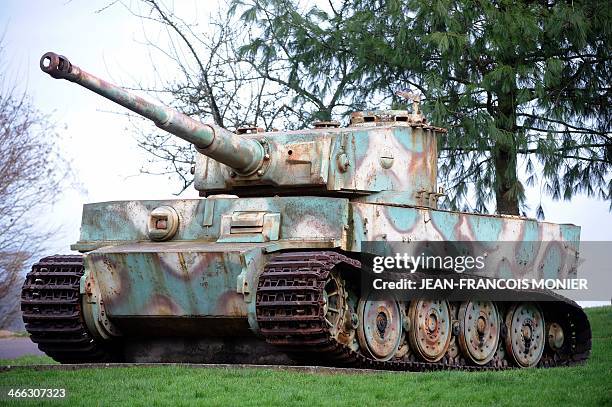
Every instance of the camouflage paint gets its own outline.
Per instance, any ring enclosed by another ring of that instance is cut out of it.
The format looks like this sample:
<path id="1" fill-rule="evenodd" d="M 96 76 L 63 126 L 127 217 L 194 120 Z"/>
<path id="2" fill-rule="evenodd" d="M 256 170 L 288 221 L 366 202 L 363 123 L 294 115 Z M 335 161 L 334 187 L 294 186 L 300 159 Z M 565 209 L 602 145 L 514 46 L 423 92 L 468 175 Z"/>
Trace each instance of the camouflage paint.
<path id="1" fill-rule="evenodd" d="M 575 242 L 563 242 L 566 235 L 576 236 L 579 228 L 568 225 L 559 225 L 516 217 L 505 217 L 452 212 L 424 208 L 389 206 L 323 197 L 302 198 L 293 197 L 255 198 L 211 197 L 191 200 L 111 202 L 85 205 L 80 242 L 75 247 L 87 248 L 98 247 L 86 255 L 86 269 L 95 275 L 108 316 L 112 320 L 131 318 L 226 318 L 247 320 L 252 331 L 257 331 L 252 298 L 258 276 L 271 253 L 279 250 L 327 247 L 358 253 L 363 252 L 362 241 L 413 242 L 415 253 L 422 249 L 419 242 L 457 240 L 477 242 L 484 241 L 512 242 L 516 247 L 514 258 L 497 258 L 495 246 L 480 248 L 488 253 L 486 275 L 497 277 L 568 277 L 575 274 L 576 259 Z M 221 233 L 220 220 L 223 216 L 236 212 L 261 211 L 281 213 L 279 240 L 250 244 L 248 238 L 243 242 L 227 243 L 218 242 Z M 145 228 L 150 210 L 161 205 L 169 205 L 176 209 L 180 219 L 179 231 L 171 242 L 149 242 Z M 243 333 L 244 326 L 237 330 L 225 329 L 226 334 Z"/>
<path id="2" fill-rule="evenodd" d="M 244 320 L 244 324 L 234 331 L 228 327 L 223 333 L 243 333 L 248 321 L 253 329 L 257 329 L 254 305 L 251 299 L 266 254 L 283 249 L 328 248 L 340 247 L 347 228 L 338 225 L 348 225 L 349 200 L 323 197 L 307 200 L 297 197 L 282 197 L 242 199 L 226 196 L 215 196 L 207 198 L 186 200 L 105 202 L 84 205 L 80 241 L 73 245 L 73 249 L 87 252 L 85 281 L 93 274 L 108 316 L 113 322 L 129 318 L 132 324 L 136 318 L 156 322 L 155 318 L 227 318 Z M 257 244 L 251 243 L 252 234 L 233 233 L 234 243 L 219 242 L 222 236 L 221 219 L 226 215 L 246 212 L 261 212 L 281 214 L 278 240 Z M 179 216 L 179 228 L 171 242 L 151 242 L 146 234 L 149 214 L 153 209 L 163 205 L 174 207 Z M 141 327 L 147 324 L 141 320 Z"/>
<path id="3" fill-rule="evenodd" d="M 353 233 L 346 250 L 356 252 L 363 252 L 362 242 L 367 241 L 412 242 L 415 256 L 423 250 L 423 242 L 441 241 L 474 242 L 479 246 L 470 248 L 476 253 L 487 253 L 486 266 L 483 274 L 490 277 L 549 278 L 576 278 L 580 228 L 573 225 L 561 225 L 515 216 L 498 216 L 436 210 L 429 208 L 403 207 L 391 207 L 351 202 L 354 235 Z M 512 255 L 510 259 L 502 249 L 502 245 L 513 245 Z M 406 219 L 410 219 L 411 228 L 406 228 Z M 564 240 L 569 236 L 577 240 Z M 403 244 L 402 249 L 409 247 Z"/>
<path id="4" fill-rule="evenodd" d="M 71 246 L 75 250 L 86 251 L 103 246 L 128 242 L 148 241 L 147 228 L 149 214 L 154 208 L 165 205 L 173 207 L 179 215 L 179 227 L 173 241 L 189 241 L 216 242 L 221 235 L 221 219 L 223 215 L 239 212 L 261 212 L 281 214 L 280 231 L 280 239 L 290 241 L 315 241 L 319 240 L 338 241 L 342 238 L 343 225 L 348 225 L 348 210 L 349 200 L 323 197 L 313 197 L 306 200 L 301 197 L 278 197 L 241 199 L 236 197 L 220 196 L 212 196 L 208 198 L 180 200 L 119 201 L 88 204 L 84 205 L 83 210 L 80 241 Z"/>

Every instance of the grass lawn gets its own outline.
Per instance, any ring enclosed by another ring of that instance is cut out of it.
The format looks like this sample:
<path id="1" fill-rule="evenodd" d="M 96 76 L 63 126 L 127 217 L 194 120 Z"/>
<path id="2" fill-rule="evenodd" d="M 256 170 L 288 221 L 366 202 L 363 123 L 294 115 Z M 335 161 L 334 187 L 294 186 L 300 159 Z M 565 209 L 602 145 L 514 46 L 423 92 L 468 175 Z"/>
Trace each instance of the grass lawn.
<path id="1" fill-rule="evenodd" d="M 500 372 L 453 372 L 350 374 L 319 374 L 264 370 L 206 369 L 178 367 L 88 369 L 75 371 L 40 371 L 16 370 L 0 374 L 0 389 L 15 388 L 66 388 L 67 399 L 47 401 L 53 405 L 72 404 L 89 405 L 108 405 L 118 403 L 133 405 L 193 404 L 232 405 L 295 404 L 309 406 L 325 404 L 354 406 L 371 405 L 482 405 L 612 405 L 612 307 L 588 309 L 588 313 L 593 329 L 593 348 L 591 358 L 585 366 L 566 368 L 515 370 Z M 28 357 L 9 361 L 1 360 L 0 365 L 43 363 L 51 360 L 43 357 Z M 8 401 L 8 405 L 38 404 L 39 400 L 21 400 Z M 0 398 L 0 406 L 8 400 Z"/>

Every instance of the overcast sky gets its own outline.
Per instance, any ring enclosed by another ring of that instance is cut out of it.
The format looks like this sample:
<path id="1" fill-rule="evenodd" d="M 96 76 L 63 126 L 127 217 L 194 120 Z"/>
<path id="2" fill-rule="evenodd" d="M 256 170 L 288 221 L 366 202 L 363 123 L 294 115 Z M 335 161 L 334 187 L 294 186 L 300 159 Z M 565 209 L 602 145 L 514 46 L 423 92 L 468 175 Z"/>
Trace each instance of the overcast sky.
<path id="1" fill-rule="evenodd" d="M 128 129 L 129 125 L 124 117 L 108 112 L 121 110 L 110 102 L 78 86 L 63 80 L 54 80 L 41 72 L 38 66 L 40 56 L 47 51 L 55 51 L 68 57 L 73 63 L 94 74 L 126 86 L 135 85 L 136 79 L 146 81 L 153 78 L 153 69 L 145 46 L 141 44 L 143 29 L 154 32 L 156 27 L 145 25 L 120 6 L 113 6 L 101 12 L 96 12 L 111 1 L 87 1 L 83 0 L 63 1 L 34 1 L 4 0 L 0 12 L 0 26 L 5 29 L 3 64 L 9 71 L 9 79 L 23 82 L 36 107 L 46 113 L 51 113 L 55 121 L 67 127 L 61 130 L 63 153 L 73 161 L 73 168 L 87 193 L 74 190 L 64 193 L 53 210 L 52 218 L 55 225 L 62 225 L 61 232 L 50 245 L 50 252 L 64 253 L 69 251 L 69 245 L 78 240 L 82 204 L 87 202 L 134 199 L 169 198 L 179 187 L 168 182 L 166 177 L 139 175 L 139 169 L 147 156 L 138 148 Z M 612 240 L 612 217 L 608 210 L 608 203 L 579 196 L 570 202 L 555 202 L 541 197 L 537 190 L 528 190 L 528 197 L 533 213 L 541 198 L 548 221 L 576 224 L 582 226 L 582 240 Z M 200 2 L 197 10 L 192 1 L 176 2 L 181 7 L 176 11 L 190 19 L 196 16 L 205 24 L 214 6 L 214 1 Z M 187 198 L 198 196 L 190 189 L 180 196 Z M 172 76 L 172 71 L 161 66 L 161 71 Z"/>

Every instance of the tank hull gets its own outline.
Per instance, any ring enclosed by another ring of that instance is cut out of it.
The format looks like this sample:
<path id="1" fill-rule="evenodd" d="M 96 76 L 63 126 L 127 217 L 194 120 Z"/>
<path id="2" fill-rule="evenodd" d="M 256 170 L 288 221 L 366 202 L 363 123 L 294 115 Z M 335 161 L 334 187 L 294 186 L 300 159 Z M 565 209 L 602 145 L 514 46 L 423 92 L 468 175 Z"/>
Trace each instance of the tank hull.
<path id="1" fill-rule="evenodd" d="M 144 329 L 148 323 L 154 332 L 165 324 L 169 329 L 186 334 L 197 333 L 197 327 L 210 321 L 209 335 L 244 335 L 250 331 L 257 333 L 252 297 L 256 290 L 258 277 L 271 255 L 282 250 L 333 249 L 360 255 L 366 250 L 384 250 L 384 246 L 371 245 L 366 248 L 364 242 L 408 242 L 415 252 L 420 250 L 419 242 L 451 241 L 474 242 L 503 242 L 516 246 L 514 258 L 499 257 L 491 250 L 482 275 L 487 277 L 554 278 L 576 278 L 577 252 L 579 245 L 579 228 L 572 225 L 560 225 L 515 217 L 503 217 L 443 211 L 426 208 L 393 206 L 356 202 L 338 198 L 286 197 L 240 199 L 233 197 L 167 201 L 137 201 L 113 202 L 85 205 L 81 240 L 72 247 L 79 249 L 95 249 L 87 252 L 85 258 L 86 277 L 97 283 L 108 317 L 124 329 Z M 147 218 L 150 211 L 159 206 L 176 207 L 181 220 L 177 235 L 172 242 L 145 242 Z M 237 214 L 256 213 L 283 214 L 278 223 L 277 240 L 271 240 L 260 232 L 235 230 L 219 221 Z M 546 261 L 553 256 L 557 261 Z"/>
<path id="2" fill-rule="evenodd" d="M 99 344 L 120 344 L 122 359 L 136 361 L 219 361 L 233 363 L 300 363 L 301 358 L 291 350 L 307 346 L 303 326 L 285 322 L 309 313 L 322 314 L 324 309 L 307 308 L 291 312 L 282 298 L 303 298 L 300 293 L 286 288 L 310 280 L 299 277 L 322 256 L 341 256 L 352 272 L 338 277 L 338 285 L 360 284 L 361 259 L 385 254 L 390 242 L 399 242 L 417 253 L 433 242 L 460 241 L 469 246 L 503 242 L 512 247 L 513 256 L 497 254 L 494 247 L 489 247 L 486 266 L 477 278 L 576 278 L 579 227 L 571 225 L 557 225 L 524 218 L 492 216 L 444 211 L 421 207 L 386 205 L 325 197 L 291 197 L 245 198 L 219 196 L 192 200 L 107 202 L 85 205 L 80 240 L 72 247 L 83 252 L 83 268 L 78 287 L 79 309 L 87 331 Z M 175 208 L 180 221 L 175 238 L 169 242 L 152 242 L 146 239 L 150 214 L 159 206 Z M 365 356 L 356 351 L 368 340 L 351 333 L 348 342 L 336 333 L 324 332 L 329 347 L 342 346 L 352 364 L 394 368 L 385 358 Z M 549 297 L 557 307 L 574 316 L 571 327 L 579 326 L 581 338 L 590 338 L 589 323 L 576 305 L 561 298 Z M 298 270 L 279 281 L 274 264 L 293 252 L 307 257 L 294 264 L 289 261 L 281 271 Z M 550 304 L 542 303 L 534 307 L 534 320 L 547 318 L 564 322 Z M 321 364 L 344 364 L 317 349 L 304 351 L 306 355 L 317 354 Z M 411 299 L 402 299 L 397 301 L 402 311 L 397 318 L 409 321 Z M 320 305 L 327 292 L 313 279 L 312 292 L 319 296 L 311 303 Z M 449 302 L 449 320 L 458 321 L 457 313 L 464 303 Z M 319 277 L 327 282 L 336 268 L 335 260 L 322 263 L 330 269 Z M 513 305 L 496 303 L 495 310 L 501 316 L 514 311 Z M 503 357 L 486 360 L 487 368 L 505 368 Z M 404 364 L 402 369 L 436 368 L 440 362 L 434 358 L 427 366 Z M 356 299 L 345 308 L 366 318 Z M 583 360 L 588 354 L 590 340 L 585 340 L 578 359 Z M 562 359 L 567 365 L 575 359 Z M 360 296 L 354 292 L 345 298 Z M 315 324 L 311 329 L 324 329 Z"/>

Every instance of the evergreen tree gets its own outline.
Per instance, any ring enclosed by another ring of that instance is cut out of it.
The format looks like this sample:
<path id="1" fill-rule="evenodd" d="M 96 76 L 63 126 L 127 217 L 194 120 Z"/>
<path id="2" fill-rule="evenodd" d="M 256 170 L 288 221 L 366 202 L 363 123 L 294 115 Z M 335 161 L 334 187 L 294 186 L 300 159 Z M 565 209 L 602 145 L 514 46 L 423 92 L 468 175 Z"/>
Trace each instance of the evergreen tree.
<path id="1" fill-rule="evenodd" d="M 450 208 L 484 211 L 494 202 L 498 213 L 519 214 L 524 201 L 524 184 L 537 185 L 555 199 L 569 199 L 578 192 L 612 201 L 612 138 L 610 134 L 610 65 L 611 9 L 606 1 L 559 1 L 363 0 L 335 2 L 301 11 L 297 2 L 286 0 L 255 0 L 249 3 L 234 1 L 233 7 L 242 11 L 243 21 L 255 32 L 255 38 L 243 51 L 257 67 L 289 61 L 284 70 L 276 71 L 290 89 L 306 87 L 321 101 L 337 101 L 323 106 L 330 113 L 344 113 L 333 109 L 339 106 L 357 107 L 364 101 L 371 107 L 386 103 L 397 109 L 407 102 L 396 97 L 394 91 L 408 87 L 418 89 L 423 95 L 423 108 L 434 124 L 449 128 L 448 135 L 440 139 L 441 177 L 449 193 L 447 203 Z M 476 201 L 473 207 L 467 205 L 472 194 Z M 544 215 L 540 206 L 537 215 Z"/>
<path id="2" fill-rule="evenodd" d="M 238 61 L 250 63 L 256 75 L 274 85 L 284 87 L 292 105 L 297 106 L 302 111 L 296 113 L 298 121 L 291 127 L 306 127 L 319 120 L 327 121 L 332 120 L 333 115 L 348 115 L 351 111 L 360 110 L 366 106 L 365 102 L 371 93 L 366 69 L 372 68 L 370 62 L 362 60 L 353 54 L 342 30 L 342 19 L 331 19 L 327 13 L 317 7 L 301 8 L 299 3 L 288 0 L 261 0 L 245 1 L 237 0 L 232 2 L 229 12 L 233 14 L 239 11 L 241 20 L 249 27 L 250 40 L 239 49 Z"/>

